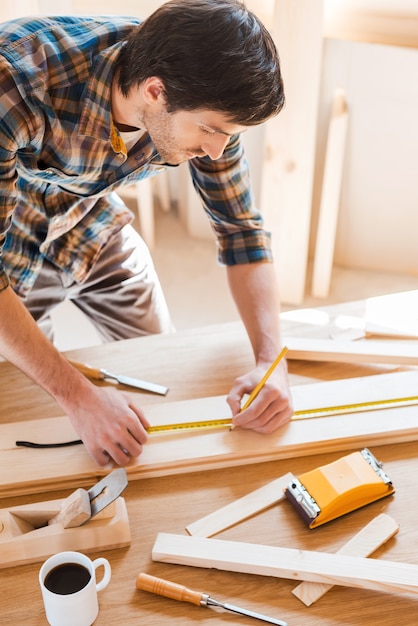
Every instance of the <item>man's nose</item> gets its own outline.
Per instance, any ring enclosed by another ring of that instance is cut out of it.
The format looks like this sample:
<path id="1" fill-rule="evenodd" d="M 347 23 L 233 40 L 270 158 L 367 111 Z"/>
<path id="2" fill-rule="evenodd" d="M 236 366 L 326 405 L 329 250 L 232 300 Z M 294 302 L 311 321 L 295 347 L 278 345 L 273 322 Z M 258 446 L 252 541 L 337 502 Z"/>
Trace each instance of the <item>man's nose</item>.
<path id="1" fill-rule="evenodd" d="M 230 137 L 219 134 L 214 134 L 211 138 L 206 140 L 202 145 L 202 149 L 213 161 L 221 157 L 224 151 L 226 146 L 230 139 Z"/>

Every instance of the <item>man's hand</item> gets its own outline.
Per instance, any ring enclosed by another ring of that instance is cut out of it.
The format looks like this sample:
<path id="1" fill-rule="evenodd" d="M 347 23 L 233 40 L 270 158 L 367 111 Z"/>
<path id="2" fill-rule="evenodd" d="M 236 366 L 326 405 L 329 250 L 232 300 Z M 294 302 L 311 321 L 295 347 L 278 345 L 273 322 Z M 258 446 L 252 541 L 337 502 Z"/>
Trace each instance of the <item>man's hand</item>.
<path id="1" fill-rule="evenodd" d="M 90 382 L 87 390 L 84 384 L 80 387 L 76 402 L 66 403 L 65 409 L 73 425 L 83 442 L 88 452 L 98 464 L 105 465 L 111 458 L 120 466 L 126 466 L 131 458 L 140 455 L 148 436 L 146 430 L 150 426 L 142 411 L 131 395 L 112 388 L 96 387 Z"/>
<path id="2" fill-rule="evenodd" d="M 282 361 L 278 365 L 249 407 L 241 412 L 241 404 L 243 396 L 252 392 L 267 370 L 270 364 L 260 364 L 252 371 L 236 379 L 228 396 L 227 401 L 232 411 L 234 425 L 268 435 L 291 420 L 293 410 L 290 391 L 288 382 L 286 361 Z"/>
<path id="3" fill-rule="evenodd" d="M 131 457 L 139 455 L 146 440 L 149 424 L 133 396 L 108 387 L 97 387 L 73 367 L 56 349 L 43 334 L 21 301 L 9 286 L 0 293 L 0 353 L 50 394 L 64 410 L 89 453 L 99 465 L 104 465 L 111 459 L 122 466 L 126 465 Z"/>

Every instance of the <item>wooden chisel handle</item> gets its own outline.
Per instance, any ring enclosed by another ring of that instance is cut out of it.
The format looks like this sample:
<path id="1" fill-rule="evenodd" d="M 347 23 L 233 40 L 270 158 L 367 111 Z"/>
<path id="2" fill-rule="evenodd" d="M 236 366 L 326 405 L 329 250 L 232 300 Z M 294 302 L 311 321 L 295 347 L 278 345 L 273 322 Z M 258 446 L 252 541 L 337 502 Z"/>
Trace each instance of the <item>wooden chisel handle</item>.
<path id="1" fill-rule="evenodd" d="M 136 582 L 136 588 L 166 597 L 180 601 L 188 602 L 200 606 L 202 598 L 205 594 L 192 590 L 182 585 L 149 575 L 141 572 L 137 577 Z"/>
<path id="2" fill-rule="evenodd" d="M 89 365 L 81 363 L 76 361 L 70 360 L 69 362 L 81 373 L 87 377 L 96 380 L 104 380 L 105 376 L 102 370 L 98 368 L 95 368 Z"/>

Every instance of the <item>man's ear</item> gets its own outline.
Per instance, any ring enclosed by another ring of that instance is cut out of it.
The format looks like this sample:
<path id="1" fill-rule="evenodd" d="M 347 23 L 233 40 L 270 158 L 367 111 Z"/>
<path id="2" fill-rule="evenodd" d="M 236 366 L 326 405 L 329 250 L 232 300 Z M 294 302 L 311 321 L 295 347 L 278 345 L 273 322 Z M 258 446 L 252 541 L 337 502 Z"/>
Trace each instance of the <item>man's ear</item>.
<path id="1" fill-rule="evenodd" d="M 145 100 L 148 105 L 165 104 L 165 90 L 163 81 L 159 78 L 153 76 L 146 79 L 143 84 L 143 96 Z"/>

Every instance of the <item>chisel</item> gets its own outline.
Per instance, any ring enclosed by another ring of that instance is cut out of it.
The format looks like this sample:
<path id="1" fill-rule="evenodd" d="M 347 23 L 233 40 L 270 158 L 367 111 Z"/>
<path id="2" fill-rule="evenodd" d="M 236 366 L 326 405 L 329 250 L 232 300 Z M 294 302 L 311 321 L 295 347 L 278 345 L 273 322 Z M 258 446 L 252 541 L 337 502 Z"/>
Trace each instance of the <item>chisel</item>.
<path id="1" fill-rule="evenodd" d="M 162 385 L 135 378 L 127 376 L 112 373 L 103 368 L 96 368 L 84 363 L 80 363 L 72 360 L 69 362 L 80 372 L 87 377 L 96 380 L 112 379 L 121 384 L 161 395 L 166 395 L 168 391 L 167 387 Z"/>
<path id="2" fill-rule="evenodd" d="M 262 614 L 221 602 L 211 598 L 208 594 L 193 590 L 179 584 L 149 575 L 141 572 L 137 577 L 136 582 L 136 588 L 166 597 L 180 601 L 189 602 L 198 606 L 208 607 L 212 606 L 220 608 L 242 615 L 250 617 L 278 626 L 287 626 L 287 622 L 262 615 Z"/>

